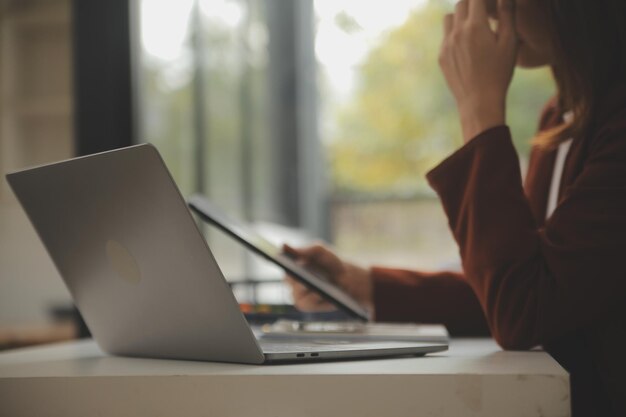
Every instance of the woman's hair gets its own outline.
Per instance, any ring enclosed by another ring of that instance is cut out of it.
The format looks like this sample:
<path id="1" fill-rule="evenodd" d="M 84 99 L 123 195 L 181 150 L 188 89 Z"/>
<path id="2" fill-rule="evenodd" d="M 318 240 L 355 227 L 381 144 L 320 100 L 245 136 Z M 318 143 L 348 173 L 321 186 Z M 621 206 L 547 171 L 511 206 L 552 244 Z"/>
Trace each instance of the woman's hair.
<path id="1" fill-rule="evenodd" d="M 573 112 L 573 119 L 557 127 L 540 132 L 532 141 L 543 148 L 552 148 L 570 138 L 584 137 L 591 127 L 599 103 L 618 84 L 626 82 L 626 0 L 536 0 L 544 3 L 551 26 L 551 38 L 554 46 L 555 56 L 553 71 L 558 90 L 559 108 Z"/>

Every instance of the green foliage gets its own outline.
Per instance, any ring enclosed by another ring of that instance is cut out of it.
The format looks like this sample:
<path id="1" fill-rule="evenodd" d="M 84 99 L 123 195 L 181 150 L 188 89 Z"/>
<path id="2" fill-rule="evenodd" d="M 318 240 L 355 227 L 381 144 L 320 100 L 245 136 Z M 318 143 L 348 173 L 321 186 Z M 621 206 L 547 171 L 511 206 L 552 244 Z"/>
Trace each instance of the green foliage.
<path id="1" fill-rule="evenodd" d="M 383 193 L 416 193 L 429 189 L 424 178 L 425 173 L 462 144 L 458 118 L 454 101 L 447 88 L 437 62 L 442 35 L 442 17 L 451 10 L 450 5 L 439 1 L 431 1 L 412 13 L 403 25 L 387 33 L 377 47 L 373 48 L 359 69 L 359 82 L 353 100 L 340 110 L 337 117 L 337 133 L 328 147 L 336 192 Z M 508 119 L 519 151 L 523 156 L 528 153 L 530 139 L 535 132 L 537 113 L 551 94 L 552 82 L 547 70 L 517 71 L 510 93 L 508 107 Z"/>

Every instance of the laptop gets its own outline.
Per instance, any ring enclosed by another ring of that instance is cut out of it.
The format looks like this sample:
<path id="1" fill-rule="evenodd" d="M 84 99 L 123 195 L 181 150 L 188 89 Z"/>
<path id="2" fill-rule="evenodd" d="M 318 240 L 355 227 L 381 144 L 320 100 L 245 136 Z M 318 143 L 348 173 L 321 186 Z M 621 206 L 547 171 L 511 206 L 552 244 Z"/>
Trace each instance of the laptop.
<path id="1" fill-rule="evenodd" d="M 387 341 L 369 343 L 323 339 L 294 340 L 257 338 L 245 319 L 230 288 L 156 148 L 144 144 L 24 170 L 6 175 L 7 179 L 52 259 L 97 343 L 104 351 L 114 355 L 258 364 L 337 359 L 419 355 L 446 350 L 448 344 Z"/>

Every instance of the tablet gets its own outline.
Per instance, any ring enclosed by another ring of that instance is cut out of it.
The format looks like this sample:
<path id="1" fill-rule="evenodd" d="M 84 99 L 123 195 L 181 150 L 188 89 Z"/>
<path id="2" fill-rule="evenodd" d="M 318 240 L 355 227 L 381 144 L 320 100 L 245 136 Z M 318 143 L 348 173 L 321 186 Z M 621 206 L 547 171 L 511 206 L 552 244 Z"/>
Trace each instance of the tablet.
<path id="1" fill-rule="evenodd" d="M 248 225 L 240 221 L 233 219 L 212 203 L 204 196 L 196 194 L 188 199 L 188 204 L 192 211 L 198 214 L 201 219 L 217 227 L 252 251 L 280 267 L 291 276 L 301 282 L 309 288 L 316 291 L 323 297 L 351 316 L 362 321 L 370 321 L 370 314 L 356 300 L 340 288 L 309 269 L 304 267 L 296 262 L 286 254 L 282 250 L 266 240 L 257 233 Z"/>

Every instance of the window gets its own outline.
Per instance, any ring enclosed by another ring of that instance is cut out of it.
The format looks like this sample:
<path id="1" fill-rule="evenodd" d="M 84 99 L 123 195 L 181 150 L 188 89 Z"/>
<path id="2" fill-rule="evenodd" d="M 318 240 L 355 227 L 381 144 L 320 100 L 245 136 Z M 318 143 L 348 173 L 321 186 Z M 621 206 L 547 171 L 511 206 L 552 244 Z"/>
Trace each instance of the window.
<path id="1" fill-rule="evenodd" d="M 455 106 L 437 66 L 443 15 L 453 9 L 453 1 L 420 1 L 366 2 L 355 0 L 180 0 L 137 0 L 140 124 L 140 139 L 156 144 L 185 195 L 200 191 L 234 215 L 248 220 L 277 223 L 305 230 L 309 235 L 329 240 L 340 254 L 364 264 L 387 264 L 405 267 L 435 269 L 454 264 L 458 252 L 447 228 L 447 221 L 436 198 L 424 180 L 424 174 L 461 144 Z M 520 155 L 526 157 L 535 126 L 534 119 L 551 92 L 551 80 L 547 71 L 518 71 L 510 91 L 509 119 Z M 248 257 L 235 242 L 208 229 L 207 236 L 217 259 L 229 280 L 280 277 L 280 271 L 263 269 L 260 261 Z M 279 284 L 265 291 L 269 302 L 288 297 Z"/>
<path id="2" fill-rule="evenodd" d="M 141 140 L 153 143 L 159 148 L 185 196 L 200 191 L 235 216 L 252 221 L 272 222 L 308 230 L 314 235 L 324 235 L 325 199 L 320 188 L 325 183 L 318 178 L 323 172 L 316 126 L 315 69 L 312 42 L 312 8 L 309 2 L 284 2 L 209 0 L 176 2 L 153 0 L 141 0 L 137 4 L 139 30 L 138 69 Z M 232 281 L 282 276 L 279 272 L 246 255 L 239 245 L 207 227 L 209 243 L 227 278 Z M 284 297 L 283 284 L 263 286 L 270 298 Z"/>

